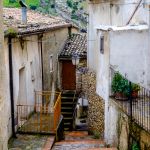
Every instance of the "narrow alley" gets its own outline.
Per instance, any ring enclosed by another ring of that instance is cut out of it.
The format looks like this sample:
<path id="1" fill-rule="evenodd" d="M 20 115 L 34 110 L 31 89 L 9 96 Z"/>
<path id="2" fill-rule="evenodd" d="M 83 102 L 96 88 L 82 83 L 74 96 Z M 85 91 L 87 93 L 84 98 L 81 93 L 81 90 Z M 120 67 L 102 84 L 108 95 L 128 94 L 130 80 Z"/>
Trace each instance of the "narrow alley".
<path id="1" fill-rule="evenodd" d="M 104 1 L 106 0 L 1 0 L 0 3 L 0 103 L 0 150 L 150 150 L 150 58 L 150 0 L 146 1 L 138 0 L 124 0 L 120 1 L 112 0 Z"/>

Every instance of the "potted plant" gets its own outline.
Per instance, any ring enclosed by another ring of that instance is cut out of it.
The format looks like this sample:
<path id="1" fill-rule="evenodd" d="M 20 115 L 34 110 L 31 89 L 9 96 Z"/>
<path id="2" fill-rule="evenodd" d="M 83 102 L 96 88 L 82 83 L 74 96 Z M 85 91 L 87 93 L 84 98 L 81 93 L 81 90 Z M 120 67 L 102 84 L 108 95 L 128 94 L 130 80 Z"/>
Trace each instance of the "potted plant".
<path id="1" fill-rule="evenodd" d="M 140 86 L 138 84 L 132 83 L 131 87 L 132 89 L 132 98 L 137 98 L 138 96 L 138 91 L 140 91 Z"/>
<path id="2" fill-rule="evenodd" d="M 122 75 L 117 72 L 116 74 L 115 72 L 115 74 L 112 81 L 112 92 L 114 93 L 115 99 L 123 100 L 127 100 L 129 95 L 129 84 L 128 80 L 125 79 Z"/>

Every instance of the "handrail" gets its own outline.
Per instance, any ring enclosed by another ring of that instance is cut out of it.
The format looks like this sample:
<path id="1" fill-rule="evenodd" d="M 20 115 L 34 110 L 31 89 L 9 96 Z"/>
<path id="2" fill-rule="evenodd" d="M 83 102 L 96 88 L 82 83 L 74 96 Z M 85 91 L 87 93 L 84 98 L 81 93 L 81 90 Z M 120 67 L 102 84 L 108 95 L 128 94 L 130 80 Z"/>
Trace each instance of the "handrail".
<path id="1" fill-rule="evenodd" d="M 58 123 L 59 123 L 59 121 L 61 114 L 61 91 L 54 105 L 53 110 L 54 114 L 53 112 L 54 117 L 53 115 L 54 119 L 54 131 L 56 131 Z"/>
<path id="2" fill-rule="evenodd" d="M 59 99 L 61 96 L 61 92 L 60 92 L 56 101 L 54 105 L 54 110 L 56 108 L 57 104 L 58 104 L 60 99 Z"/>
<path id="3" fill-rule="evenodd" d="M 73 123 L 74 125 L 75 116 L 76 118 L 76 114 L 77 102 L 74 108 L 73 115 Z M 73 100 L 73 104 L 74 103 L 76 94 L 76 90 L 75 92 Z"/>

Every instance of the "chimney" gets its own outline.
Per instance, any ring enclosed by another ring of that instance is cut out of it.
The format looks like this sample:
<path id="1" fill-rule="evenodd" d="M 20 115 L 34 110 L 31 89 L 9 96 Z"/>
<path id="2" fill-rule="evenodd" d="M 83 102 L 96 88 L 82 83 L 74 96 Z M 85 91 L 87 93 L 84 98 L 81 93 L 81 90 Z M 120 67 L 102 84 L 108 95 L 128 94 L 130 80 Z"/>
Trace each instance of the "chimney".
<path id="1" fill-rule="evenodd" d="M 22 9 L 22 24 L 27 24 L 27 6 L 24 2 L 23 0 L 20 0 L 19 3 L 21 5 Z"/>

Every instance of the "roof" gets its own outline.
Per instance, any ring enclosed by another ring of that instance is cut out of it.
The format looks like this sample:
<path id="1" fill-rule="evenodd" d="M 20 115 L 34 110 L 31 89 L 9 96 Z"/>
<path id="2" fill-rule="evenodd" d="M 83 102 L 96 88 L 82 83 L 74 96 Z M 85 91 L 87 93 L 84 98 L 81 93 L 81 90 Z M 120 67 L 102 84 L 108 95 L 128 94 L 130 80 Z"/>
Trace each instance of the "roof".
<path id="1" fill-rule="evenodd" d="M 11 28 L 15 28 L 16 29 L 18 34 L 21 35 L 34 33 L 41 32 L 46 32 L 46 31 L 62 27 L 66 27 L 71 26 L 71 24 L 66 22 L 66 21 L 59 17 L 49 16 L 51 15 L 45 15 L 38 12 L 32 10 L 28 10 L 27 13 L 27 23 L 26 25 L 22 25 L 21 22 L 21 9 L 17 8 L 4 8 L 3 12 L 4 24 L 4 31 L 6 31 Z"/>
<path id="2" fill-rule="evenodd" d="M 136 31 L 147 30 L 148 29 L 148 25 L 132 25 L 117 27 L 119 26 L 109 26 L 101 25 L 97 27 L 96 28 L 96 29 L 106 31 L 118 31 L 133 30 L 138 30 Z"/>
<path id="3" fill-rule="evenodd" d="M 76 54 L 81 58 L 86 58 L 87 54 L 87 39 L 86 34 L 72 34 L 70 38 L 69 36 L 68 39 L 66 41 L 64 46 L 59 55 L 60 60 L 62 58 L 70 58 L 75 54 Z"/>

